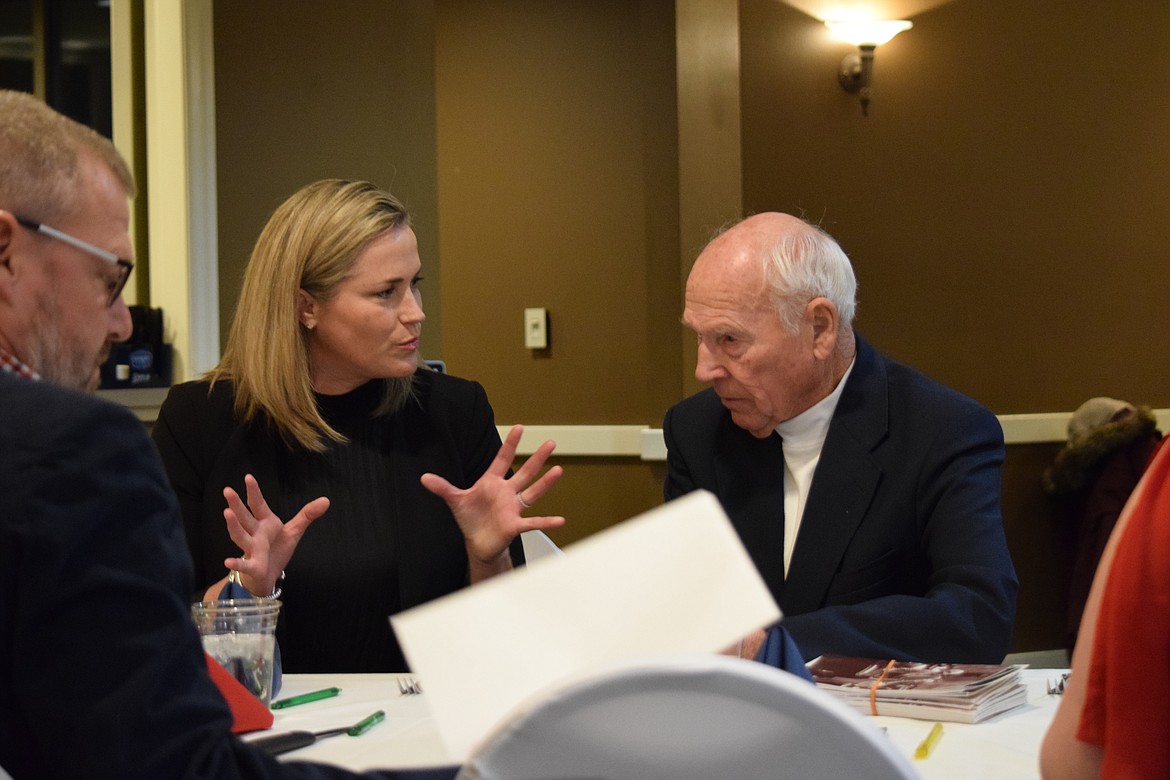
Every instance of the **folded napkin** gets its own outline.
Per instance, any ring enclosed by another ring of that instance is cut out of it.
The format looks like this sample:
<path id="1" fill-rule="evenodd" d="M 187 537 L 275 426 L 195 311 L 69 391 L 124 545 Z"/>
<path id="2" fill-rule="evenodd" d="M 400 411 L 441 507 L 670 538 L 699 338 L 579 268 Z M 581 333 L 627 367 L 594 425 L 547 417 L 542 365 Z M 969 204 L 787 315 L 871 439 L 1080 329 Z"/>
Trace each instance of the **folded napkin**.
<path id="1" fill-rule="evenodd" d="M 774 626 L 767 632 L 765 642 L 756 657 L 757 661 L 783 670 L 813 682 L 813 677 L 806 667 L 805 662 L 798 648 L 788 632 L 780 626 Z"/>
<path id="2" fill-rule="evenodd" d="M 265 705 L 220 664 L 205 652 L 205 658 L 210 676 L 229 705 L 233 716 L 232 732 L 237 734 L 270 728 L 274 721 L 274 715 Z"/>

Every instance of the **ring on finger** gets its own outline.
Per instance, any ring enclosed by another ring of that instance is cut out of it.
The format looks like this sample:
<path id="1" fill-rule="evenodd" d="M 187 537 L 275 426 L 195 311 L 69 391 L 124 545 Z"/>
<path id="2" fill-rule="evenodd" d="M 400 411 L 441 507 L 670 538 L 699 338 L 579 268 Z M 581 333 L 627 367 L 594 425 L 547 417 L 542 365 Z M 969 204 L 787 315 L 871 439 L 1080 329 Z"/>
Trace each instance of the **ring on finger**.
<path id="1" fill-rule="evenodd" d="M 522 507 L 526 509 L 532 508 L 533 505 L 526 500 L 523 495 L 522 491 L 516 494 L 518 500 Z"/>

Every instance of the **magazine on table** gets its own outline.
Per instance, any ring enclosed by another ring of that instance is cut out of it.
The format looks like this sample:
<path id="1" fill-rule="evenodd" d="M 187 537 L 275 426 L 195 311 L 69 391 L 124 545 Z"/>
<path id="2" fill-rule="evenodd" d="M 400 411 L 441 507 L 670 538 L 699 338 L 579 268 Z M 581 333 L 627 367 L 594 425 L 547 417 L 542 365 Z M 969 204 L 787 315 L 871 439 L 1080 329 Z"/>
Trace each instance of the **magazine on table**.
<path id="1" fill-rule="evenodd" d="M 977 723 L 1025 705 L 1028 694 L 1019 674 L 1022 666 L 994 664 L 929 663 L 824 655 L 806 664 L 818 687 L 828 691 L 864 714 L 893 716 L 952 722 Z"/>

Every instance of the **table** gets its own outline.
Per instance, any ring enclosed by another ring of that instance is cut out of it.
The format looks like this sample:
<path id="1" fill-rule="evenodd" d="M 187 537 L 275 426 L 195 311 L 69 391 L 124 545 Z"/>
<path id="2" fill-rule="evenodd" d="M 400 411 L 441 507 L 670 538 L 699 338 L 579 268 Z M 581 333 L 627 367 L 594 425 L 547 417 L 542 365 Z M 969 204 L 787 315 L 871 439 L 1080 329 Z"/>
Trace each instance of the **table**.
<path id="1" fill-rule="evenodd" d="M 350 737 L 344 734 L 320 740 L 311 746 L 284 754 L 285 760 L 306 760 L 332 764 L 359 771 L 372 769 L 409 768 L 450 765 L 457 762 L 451 761 L 432 720 L 425 694 L 403 695 L 398 686 L 399 674 L 289 674 L 284 676 L 278 699 L 332 687 L 342 689 L 338 696 L 274 711 L 275 721 L 271 730 L 243 736 L 245 740 L 272 733 L 296 730 L 316 731 L 353 725 L 379 709 L 386 713 L 385 719 L 360 737 Z"/>
<path id="2" fill-rule="evenodd" d="M 1059 678 L 1067 669 L 1024 669 L 1022 677 L 1028 688 L 1028 703 L 1025 707 L 979 724 L 945 723 L 943 736 L 927 759 L 911 761 L 925 780 L 1007 780 L 1039 778 L 1038 758 L 1040 745 L 1060 700 L 1059 696 L 1046 694 L 1047 684 Z M 887 729 L 887 733 L 903 754 L 912 757 L 916 748 L 934 725 L 932 721 L 884 716 L 871 718 L 874 723 Z"/>
<path id="3" fill-rule="evenodd" d="M 276 711 L 273 730 L 251 736 L 291 730 L 320 730 L 353 724 L 379 709 L 386 711 L 386 720 L 358 738 L 342 735 L 324 739 L 309 747 L 285 754 L 285 760 L 312 760 L 358 770 L 441 766 L 453 764 L 432 722 L 425 695 L 402 695 L 398 686 L 399 674 L 313 674 L 309 675 L 285 675 L 279 698 L 292 696 L 334 686 L 341 688 L 339 696 Z M 1028 688 L 1028 706 L 980 724 L 945 723 L 943 737 L 929 758 L 911 761 L 925 780 L 1014 780 L 1018 778 L 1038 778 L 1039 746 L 1060 698 L 1046 693 L 1046 684 L 1067 670 L 1026 669 L 1022 676 Z M 869 720 L 884 730 L 902 753 L 910 758 L 934 722 L 881 716 Z"/>

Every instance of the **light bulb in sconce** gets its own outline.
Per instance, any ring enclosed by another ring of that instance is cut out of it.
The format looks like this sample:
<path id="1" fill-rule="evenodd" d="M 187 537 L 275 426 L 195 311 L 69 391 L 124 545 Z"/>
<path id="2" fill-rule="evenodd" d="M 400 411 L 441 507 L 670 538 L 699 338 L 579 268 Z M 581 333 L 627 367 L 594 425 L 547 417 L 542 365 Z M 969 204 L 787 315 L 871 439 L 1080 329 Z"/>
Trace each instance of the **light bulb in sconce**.
<path id="1" fill-rule="evenodd" d="M 827 21 L 826 23 L 834 37 L 857 46 L 859 51 L 846 56 L 841 65 L 838 76 L 840 84 L 847 92 L 859 94 L 863 115 L 868 115 L 868 107 L 872 94 L 872 78 L 875 47 L 886 43 L 899 33 L 912 27 L 912 22 L 904 20 L 876 20 L 872 21 Z"/>

